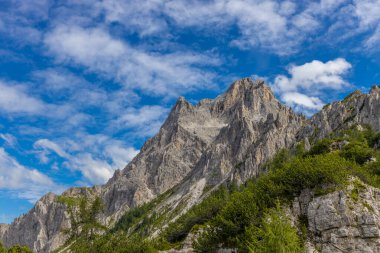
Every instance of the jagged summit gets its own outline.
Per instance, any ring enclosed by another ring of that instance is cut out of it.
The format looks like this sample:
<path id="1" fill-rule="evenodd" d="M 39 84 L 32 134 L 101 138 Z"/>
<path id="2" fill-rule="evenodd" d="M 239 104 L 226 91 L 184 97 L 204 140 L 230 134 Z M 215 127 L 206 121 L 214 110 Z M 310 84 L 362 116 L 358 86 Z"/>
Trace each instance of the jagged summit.
<path id="1" fill-rule="evenodd" d="M 123 170 L 116 171 L 113 177 L 105 185 L 91 188 L 74 188 L 65 192 L 65 196 L 80 196 L 85 195 L 98 196 L 103 199 L 106 209 L 104 216 L 99 218 L 105 224 L 113 224 L 130 208 L 143 204 L 170 190 L 171 194 L 164 198 L 158 209 L 172 210 L 180 205 L 182 213 L 199 201 L 205 193 L 214 187 L 231 181 L 241 183 L 260 174 L 261 165 L 274 155 L 279 149 L 292 147 L 299 141 L 310 137 L 321 138 L 341 127 L 356 123 L 371 124 L 375 129 L 380 130 L 380 103 L 377 88 L 373 88 L 369 94 L 355 93 L 344 101 L 331 104 L 308 120 L 295 113 L 277 100 L 269 87 L 261 80 L 253 80 L 249 78 L 243 78 L 233 83 L 226 92 L 214 99 L 203 99 L 196 106 L 186 101 L 184 97 L 179 97 L 158 133 L 145 142 L 140 152 Z M 37 252 L 48 252 L 62 245 L 66 238 L 61 229 L 70 227 L 70 221 L 64 205 L 57 203 L 56 196 L 43 197 L 30 212 L 16 220 L 9 226 L 0 226 L 0 239 L 8 246 L 15 244 L 27 245 Z"/>
<path id="2" fill-rule="evenodd" d="M 380 87 L 377 85 L 372 85 L 370 92 L 370 94 L 376 94 L 380 93 Z"/>

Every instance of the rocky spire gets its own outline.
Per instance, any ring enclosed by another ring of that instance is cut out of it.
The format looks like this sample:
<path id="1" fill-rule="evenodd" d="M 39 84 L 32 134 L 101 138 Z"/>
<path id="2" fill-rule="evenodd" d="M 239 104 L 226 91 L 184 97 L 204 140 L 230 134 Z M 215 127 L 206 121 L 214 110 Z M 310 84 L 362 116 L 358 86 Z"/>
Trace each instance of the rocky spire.
<path id="1" fill-rule="evenodd" d="M 376 94 L 380 93 L 380 89 L 378 85 L 372 85 L 370 92 L 370 94 Z"/>

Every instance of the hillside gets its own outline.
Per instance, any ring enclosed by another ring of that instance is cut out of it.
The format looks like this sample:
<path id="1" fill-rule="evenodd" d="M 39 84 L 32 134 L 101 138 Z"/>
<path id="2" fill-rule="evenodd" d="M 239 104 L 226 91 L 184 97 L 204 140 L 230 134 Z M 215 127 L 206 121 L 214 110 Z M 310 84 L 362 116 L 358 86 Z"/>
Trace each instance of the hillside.
<path id="1" fill-rule="evenodd" d="M 125 251 L 113 252 L 153 252 L 157 249 L 182 248 L 182 240 L 197 242 L 195 248 L 200 252 L 212 252 L 220 247 L 259 251 L 261 243 L 265 243 L 265 236 L 256 234 L 265 233 L 265 227 L 270 228 L 263 217 L 270 217 L 282 219 L 290 238 L 297 238 L 299 250 L 306 244 L 326 252 L 335 252 L 330 244 L 331 235 L 348 224 L 362 228 L 354 238 L 361 238 L 360 243 L 343 236 L 344 240 L 335 239 L 337 247 L 347 246 L 347 240 L 356 247 L 364 247 L 369 252 L 377 252 L 376 245 L 378 221 L 376 196 L 377 190 L 367 185 L 378 186 L 376 173 L 379 141 L 375 131 L 380 131 L 380 107 L 379 88 L 375 85 L 369 94 L 355 92 L 343 100 L 326 106 L 309 120 L 297 114 L 279 102 L 265 83 L 246 78 L 235 82 L 226 92 L 213 100 L 205 99 L 194 106 L 180 97 L 157 135 L 147 141 L 137 156 L 121 171 L 117 171 L 107 184 L 90 188 L 73 188 L 58 196 L 49 193 L 41 199 L 32 210 L 9 225 L 0 225 L 0 238 L 7 247 L 17 244 L 28 246 L 36 252 L 49 252 L 56 249 L 83 252 L 83 248 L 96 247 L 96 252 L 110 252 L 117 249 L 116 245 Z M 322 228 L 315 221 L 329 218 L 331 213 L 336 213 L 332 227 Z M 353 209 L 336 206 L 337 195 L 339 201 L 345 195 Z M 356 214 L 363 216 L 364 221 L 353 225 L 349 221 Z M 306 219 L 303 238 L 300 234 L 301 228 L 296 221 Z M 352 185 L 360 184 L 360 190 L 352 195 Z M 360 161 L 355 159 L 362 151 L 366 152 Z M 202 240 L 190 239 L 200 233 Z M 357 205 L 354 199 L 367 201 Z M 319 141 L 331 134 L 330 140 Z M 248 237 L 253 245 L 247 247 Z M 345 229 L 350 235 L 357 232 Z M 372 210 L 374 215 L 366 214 Z"/>

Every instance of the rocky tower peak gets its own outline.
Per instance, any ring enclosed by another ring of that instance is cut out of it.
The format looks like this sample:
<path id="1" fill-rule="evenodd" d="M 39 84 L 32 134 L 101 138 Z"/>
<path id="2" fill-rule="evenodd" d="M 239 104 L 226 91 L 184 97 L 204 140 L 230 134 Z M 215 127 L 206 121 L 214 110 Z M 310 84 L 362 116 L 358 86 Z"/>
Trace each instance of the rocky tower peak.
<path id="1" fill-rule="evenodd" d="M 380 89 L 378 85 L 373 85 L 369 93 L 366 94 L 358 90 L 355 91 L 341 101 L 338 101 L 323 107 L 321 111 L 312 116 L 309 123 L 303 127 L 299 134 L 302 138 L 305 136 L 312 136 L 319 139 L 327 137 L 330 133 L 338 130 L 347 127 L 357 124 L 363 124 L 370 125 L 375 131 L 380 131 Z"/>
<path id="2" fill-rule="evenodd" d="M 238 103 L 248 108 L 252 107 L 254 102 L 263 102 L 267 101 L 270 102 L 274 97 L 273 93 L 269 87 L 261 80 L 253 80 L 250 78 L 243 78 L 233 83 L 227 91 L 222 95 L 216 98 L 214 108 L 215 112 L 220 113 L 227 110 L 231 108 Z"/>
<path id="3" fill-rule="evenodd" d="M 370 94 L 376 94 L 380 93 L 380 89 L 378 85 L 372 85 L 370 92 Z"/>

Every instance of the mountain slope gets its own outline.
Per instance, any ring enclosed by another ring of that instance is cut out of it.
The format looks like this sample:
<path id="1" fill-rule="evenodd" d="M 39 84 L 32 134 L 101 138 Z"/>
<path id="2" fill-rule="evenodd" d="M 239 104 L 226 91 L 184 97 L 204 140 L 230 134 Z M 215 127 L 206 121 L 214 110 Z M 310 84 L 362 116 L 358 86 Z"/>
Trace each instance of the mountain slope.
<path id="1" fill-rule="evenodd" d="M 261 81 L 256 81 L 246 78 L 237 81 L 222 95 L 213 100 L 207 99 L 194 106 L 180 97 L 157 135 L 147 141 L 137 156 L 121 171 L 116 171 L 114 175 L 105 185 L 88 188 L 72 188 L 63 193 L 64 196 L 100 196 L 105 204 L 106 210 L 100 219 L 104 224 L 112 225 L 129 209 L 143 204 L 170 190 L 171 192 L 157 205 L 157 210 L 165 208 L 173 210 L 180 206 L 180 213 L 171 215 L 174 219 L 200 201 L 210 189 L 225 182 L 235 182 L 240 183 L 259 175 L 261 166 L 280 149 L 292 147 L 297 141 L 313 138 L 321 138 L 333 131 L 346 125 L 357 123 L 369 124 L 379 131 L 380 126 L 379 117 L 380 105 L 378 88 L 374 87 L 369 94 L 354 93 L 345 101 L 333 103 L 308 120 L 281 104 L 274 96 L 270 89 Z M 66 228 L 70 228 L 70 220 L 65 205 L 57 202 L 57 197 L 53 194 L 48 194 L 42 198 L 30 212 L 17 219 L 9 226 L 0 226 L 0 238 L 7 247 L 13 244 L 27 245 L 37 252 L 48 252 L 60 246 L 68 237 L 61 232 Z"/>

